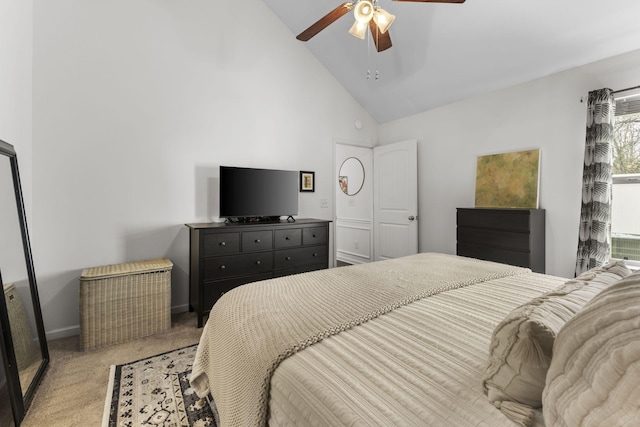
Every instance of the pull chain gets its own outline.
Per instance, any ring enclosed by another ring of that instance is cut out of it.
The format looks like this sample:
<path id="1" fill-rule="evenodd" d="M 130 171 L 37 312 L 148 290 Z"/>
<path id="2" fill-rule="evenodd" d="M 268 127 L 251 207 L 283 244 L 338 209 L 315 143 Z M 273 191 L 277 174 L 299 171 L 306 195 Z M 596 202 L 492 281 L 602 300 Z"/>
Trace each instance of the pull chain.
<path id="1" fill-rule="evenodd" d="M 375 53 L 374 52 L 375 57 L 374 61 L 375 69 L 375 81 L 378 81 L 380 77 L 380 73 L 378 67 L 378 55 L 377 49 Z"/>
<path id="2" fill-rule="evenodd" d="M 366 79 L 371 81 L 371 69 L 370 65 L 372 61 L 371 60 L 371 50 L 372 48 L 371 43 L 374 36 L 368 32 L 367 39 L 367 47 L 366 45 L 367 53 L 367 70 Z M 380 77 L 380 73 L 378 67 L 378 61 L 377 48 L 376 50 L 374 62 L 375 70 L 374 81 L 379 81 Z M 375 37 L 378 38 L 379 43 L 379 31 L 376 31 Z"/>
<path id="3" fill-rule="evenodd" d="M 367 61 L 367 80 L 371 80 L 370 60 L 371 37 L 369 36 L 369 32 L 367 32 L 367 42 L 366 49 L 367 55 L 366 53 Z"/>

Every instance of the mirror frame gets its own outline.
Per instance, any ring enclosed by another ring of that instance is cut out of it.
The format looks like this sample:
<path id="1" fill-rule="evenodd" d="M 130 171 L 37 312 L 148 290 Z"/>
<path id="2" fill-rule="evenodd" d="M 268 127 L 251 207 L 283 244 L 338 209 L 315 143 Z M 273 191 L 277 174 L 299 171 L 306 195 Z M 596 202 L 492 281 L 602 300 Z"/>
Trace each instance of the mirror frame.
<path id="1" fill-rule="evenodd" d="M 15 199 L 21 232 L 26 267 L 29 283 L 31 299 L 39 341 L 42 361 L 34 377 L 24 393 L 22 391 L 10 327 L 4 292 L 0 293 L 0 324 L 1 328 L 0 343 L 9 394 L 15 426 L 18 427 L 22 421 L 35 393 L 37 387 L 49 362 L 49 355 L 38 293 L 35 273 L 29 237 L 16 153 L 14 147 L 10 144 L 0 140 L 0 154 L 9 158 L 14 188 Z M 4 284 L 0 271 L 0 285 Z"/>

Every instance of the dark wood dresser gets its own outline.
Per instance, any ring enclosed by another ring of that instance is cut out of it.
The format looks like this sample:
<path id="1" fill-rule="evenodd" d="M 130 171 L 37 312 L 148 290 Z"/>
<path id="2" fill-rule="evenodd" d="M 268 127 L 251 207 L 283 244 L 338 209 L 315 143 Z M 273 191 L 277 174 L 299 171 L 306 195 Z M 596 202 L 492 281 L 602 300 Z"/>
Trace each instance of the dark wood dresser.
<path id="1" fill-rule="evenodd" d="M 329 254 L 328 250 L 329 232 L 329 221 L 316 219 L 298 219 L 294 222 L 240 223 L 199 223 L 185 224 L 190 230 L 190 269 L 189 302 L 191 311 L 196 311 L 198 327 L 202 327 L 204 315 L 210 311 L 214 303 L 226 292 L 240 285 L 270 278 L 328 268 Z"/>
<path id="2" fill-rule="evenodd" d="M 529 268 L 534 272 L 545 273 L 545 209 L 504 209 L 482 208 L 457 208 L 457 254 L 464 256 Z"/>

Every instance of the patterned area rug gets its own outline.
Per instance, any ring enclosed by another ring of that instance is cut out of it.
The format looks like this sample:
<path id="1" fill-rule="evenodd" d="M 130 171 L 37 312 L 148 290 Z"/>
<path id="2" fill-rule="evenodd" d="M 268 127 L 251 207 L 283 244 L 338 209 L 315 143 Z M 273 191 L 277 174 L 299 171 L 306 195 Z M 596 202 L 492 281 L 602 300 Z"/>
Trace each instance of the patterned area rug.
<path id="1" fill-rule="evenodd" d="M 212 409 L 205 399 L 199 399 L 188 382 L 196 352 L 197 344 L 122 365 L 112 366 L 103 419 L 103 427 L 172 426 L 216 427 L 216 422 Z"/>

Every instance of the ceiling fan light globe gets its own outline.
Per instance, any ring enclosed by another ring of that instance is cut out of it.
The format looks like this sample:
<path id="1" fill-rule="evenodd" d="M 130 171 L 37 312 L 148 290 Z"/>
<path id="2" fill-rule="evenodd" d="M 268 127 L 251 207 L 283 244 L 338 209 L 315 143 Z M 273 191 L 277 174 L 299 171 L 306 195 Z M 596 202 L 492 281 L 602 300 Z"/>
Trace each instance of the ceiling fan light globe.
<path id="1" fill-rule="evenodd" d="M 366 34 L 367 26 L 368 28 L 367 24 L 356 20 L 352 26 L 349 31 L 350 34 L 360 39 L 364 39 Z"/>
<path id="2" fill-rule="evenodd" d="M 382 9 L 378 7 L 375 10 L 373 17 L 374 21 L 378 27 L 381 33 L 385 33 L 389 28 L 394 21 L 395 20 L 395 16 Z"/>
<path id="3" fill-rule="evenodd" d="M 356 20 L 364 24 L 368 23 L 372 18 L 374 14 L 374 8 L 372 2 L 368 0 L 360 0 L 357 4 L 354 9 L 354 15 Z"/>

